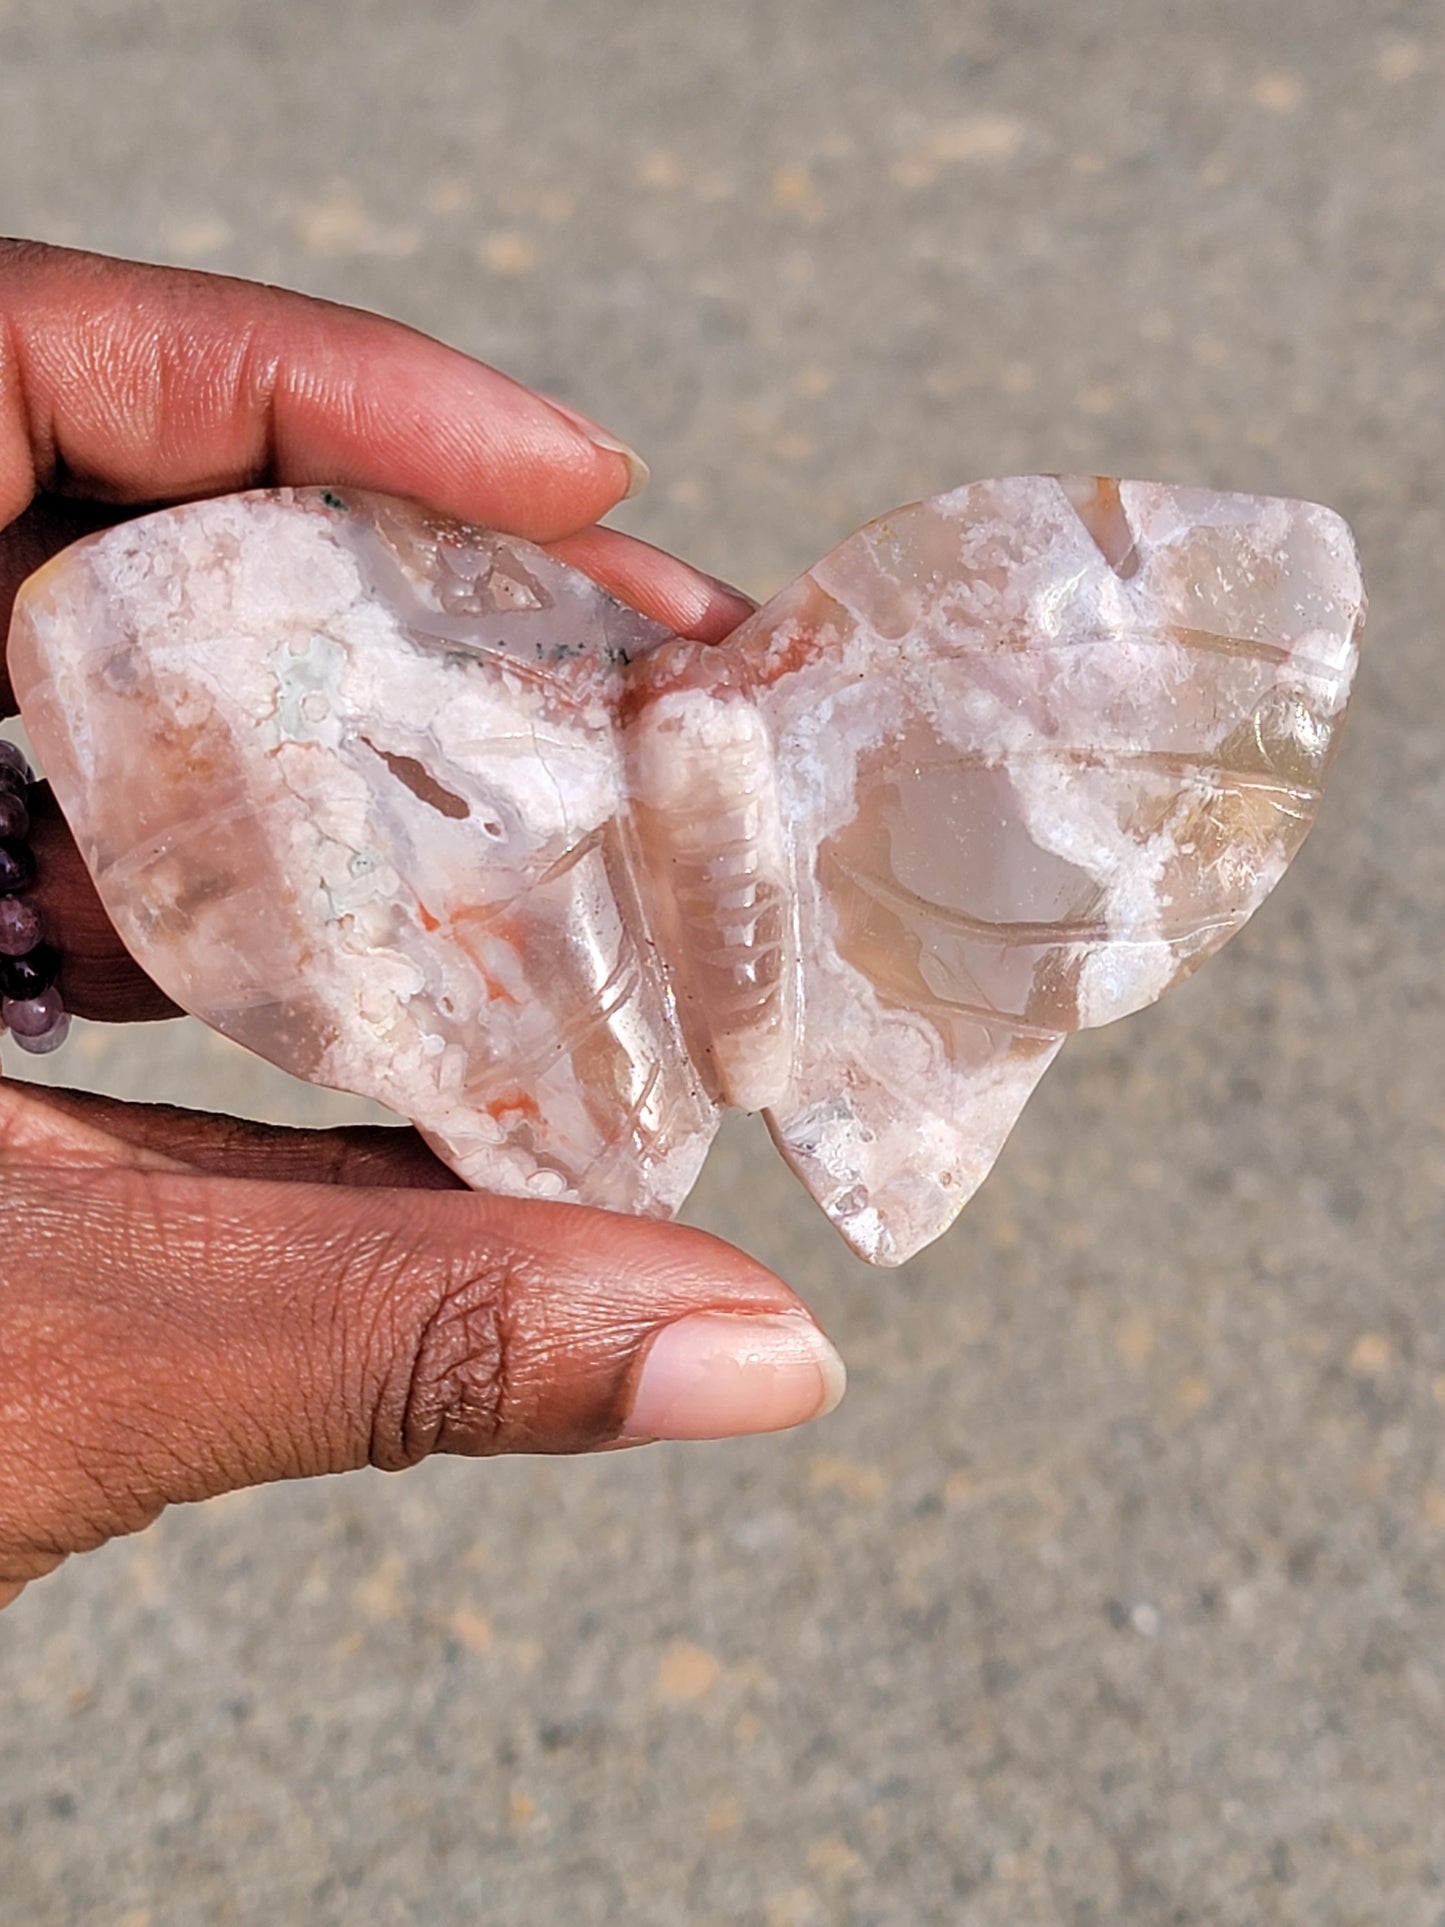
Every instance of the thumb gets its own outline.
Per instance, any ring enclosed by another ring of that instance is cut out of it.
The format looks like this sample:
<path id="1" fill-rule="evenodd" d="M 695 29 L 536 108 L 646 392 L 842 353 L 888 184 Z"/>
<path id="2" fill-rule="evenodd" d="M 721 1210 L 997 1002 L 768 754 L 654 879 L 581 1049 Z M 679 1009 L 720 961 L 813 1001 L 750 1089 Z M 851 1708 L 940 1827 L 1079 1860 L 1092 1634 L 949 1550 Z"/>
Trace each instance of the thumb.
<path id="1" fill-rule="evenodd" d="M 770 1431 L 821 1415 L 842 1395 L 843 1365 L 798 1300 L 766 1269 L 703 1233 L 561 1205 L 439 1190 L 367 1189 L 210 1176 L 19 1098 L 12 1085 L 0 1169 L 7 1237 L 0 1286 L 0 1596 L 68 1555 L 148 1524 L 168 1503 L 199 1500 L 239 1486 L 372 1465 L 401 1470 L 434 1453 L 582 1452 L 622 1442 Z"/>

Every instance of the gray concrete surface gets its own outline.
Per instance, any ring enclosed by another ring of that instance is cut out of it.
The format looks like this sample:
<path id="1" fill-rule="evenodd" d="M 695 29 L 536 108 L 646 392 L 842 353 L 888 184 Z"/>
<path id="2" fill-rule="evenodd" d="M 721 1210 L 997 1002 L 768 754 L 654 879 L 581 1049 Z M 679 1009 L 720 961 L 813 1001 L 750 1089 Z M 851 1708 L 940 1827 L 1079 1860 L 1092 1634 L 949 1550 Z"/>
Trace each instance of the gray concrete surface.
<path id="1" fill-rule="evenodd" d="M 1437 4 L 1180 0 L 697 0 L 0 0 L 0 229 L 286 281 L 405 316 L 574 401 L 638 442 L 656 470 L 628 525 L 763 593 L 875 510 L 972 476 L 1038 467 L 1103 469 L 1318 496 L 1357 522 L 1375 597 L 1358 710 L 1315 839 L 1265 912 L 1225 956 L 1154 1012 L 1071 1046 L 956 1233 L 901 1275 L 865 1275 L 750 1128 L 728 1134 L 696 1198 L 695 1216 L 776 1263 L 818 1306 L 853 1366 L 849 1400 L 823 1427 L 782 1440 L 557 1463 L 461 1464 L 236 1497 L 71 1566 L 0 1621 L 0 1917 L 7 1927 L 60 1923 L 674 1923 L 1438 1927 L 1445 1914 L 1445 1350 L 1440 1274 L 1445 602 L 1445 21 Z M 295 1093 L 179 1029 L 162 1044 L 85 1039 L 70 1070 L 131 1090 L 158 1059 L 172 1092 L 294 1116 Z"/>

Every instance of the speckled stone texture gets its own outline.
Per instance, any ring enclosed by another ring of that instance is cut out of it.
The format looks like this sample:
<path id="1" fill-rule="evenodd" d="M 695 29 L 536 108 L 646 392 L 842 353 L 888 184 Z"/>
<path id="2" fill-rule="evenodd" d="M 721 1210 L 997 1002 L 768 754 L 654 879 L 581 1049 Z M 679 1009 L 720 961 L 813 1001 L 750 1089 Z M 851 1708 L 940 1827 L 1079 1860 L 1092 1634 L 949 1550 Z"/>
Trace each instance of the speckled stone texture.
<path id="1" fill-rule="evenodd" d="M 1445 249 L 1445 25 L 1433 6 L 1120 0 L 1098 6 L 844 0 L 659 9 L 623 0 L 374 1 L 12 0 L 0 9 L 0 227 L 283 280 L 388 309 L 501 361 L 635 440 L 655 469 L 628 525 L 767 595 L 878 509 L 979 475 L 1063 469 L 1153 475 L 1330 502 L 1356 527 L 1372 591 L 1370 638 L 1317 835 L 1225 958 L 1129 1025 L 1072 1042 L 953 1236 L 888 1280 L 849 1260 L 755 1128 L 725 1129 L 691 1210 L 778 1265 L 819 1307 L 852 1366 L 848 1400 L 822 1428 L 767 1442 L 356 1478 L 225 1501 L 74 1566 L 0 1619 L 0 1917 L 7 1927 L 532 1923 L 834 1927 L 1438 1927 L 1445 1910 L 1445 1340 L 1441 1311 L 1445 897 L 1440 761 Z M 252 1066 L 183 1031 L 75 1038 L 49 1072 L 296 1115 Z"/>

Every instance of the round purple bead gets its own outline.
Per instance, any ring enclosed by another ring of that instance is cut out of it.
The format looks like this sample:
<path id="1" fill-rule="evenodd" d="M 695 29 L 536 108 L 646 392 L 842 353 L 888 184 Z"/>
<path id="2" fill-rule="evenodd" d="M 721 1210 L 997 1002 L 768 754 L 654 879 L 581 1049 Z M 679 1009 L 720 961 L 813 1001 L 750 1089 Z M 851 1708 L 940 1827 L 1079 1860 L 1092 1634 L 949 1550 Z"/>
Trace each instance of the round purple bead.
<path id="1" fill-rule="evenodd" d="M 42 942 L 22 956 L 12 957 L 0 955 L 0 996 L 21 1001 L 33 999 L 52 987 L 58 975 L 60 964 L 59 953 L 50 945 Z"/>
<path id="2" fill-rule="evenodd" d="M 24 841 L 0 841 L 0 894 L 14 894 L 27 888 L 36 878 L 36 862 L 30 847 Z"/>
<path id="3" fill-rule="evenodd" d="M 47 1054 L 57 1049 L 65 1042 L 70 1030 L 71 1020 L 69 1015 L 62 1010 L 48 1030 L 30 1036 L 17 1032 L 13 1033 L 17 1047 L 30 1054 L 40 1055 Z"/>
<path id="4" fill-rule="evenodd" d="M 14 771 L 19 774 L 27 786 L 34 780 L 30 767 L 22 751 L 8 739 L 0 738 L 0 766 Z"/>
<path id="5" fill-rule="evenodd" d="M 22 796 L 6 789 L 0 789 L 0 839 L 22 839 L 27 835 L 30 827 L 29 811 Z"/>
<path id="6" fill-rule="evenodd" d="M 42 935 L 42 920 L 33 905 L 22 897 L 0 897 L 0 956 L 20 957 L 31 951 L 40 943 Z"/>
<path id="7" fill-rule="evenodd" d="M 45 1036 L 66 1016 L 59 991 L 52 987 L 32 998 L 24 999 L 3 998 L 0 1002 L 0 1017 L 19 1043 Z"/>

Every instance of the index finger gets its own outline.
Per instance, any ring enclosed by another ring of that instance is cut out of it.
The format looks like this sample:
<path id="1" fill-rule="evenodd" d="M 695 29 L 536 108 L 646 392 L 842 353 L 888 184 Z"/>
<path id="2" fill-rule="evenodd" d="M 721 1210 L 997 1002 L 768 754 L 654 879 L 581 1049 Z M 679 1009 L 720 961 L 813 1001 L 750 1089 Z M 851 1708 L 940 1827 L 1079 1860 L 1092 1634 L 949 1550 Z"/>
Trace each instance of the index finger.
<path id="1" fill-rule="evenodd" d="M 643 472 L 636 458 L 599 429 L 593 434 L 543 399 L 497 371 L 392 320 L 278 289 L 194 272 L 136 264 L 18 241 L 0 241 L 0 528 L 16 519 L 39 491 L 78 495 L 111 503 L 152 503 L 266 484 L 344 483 L 417 497 L 436 510 L 537 541 L 553 540 L 592 523 L 623 498 Z"/>

